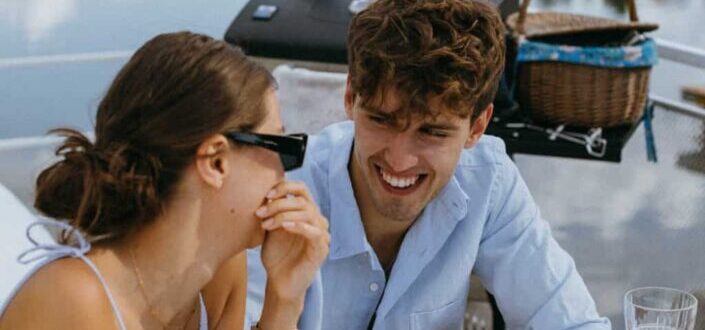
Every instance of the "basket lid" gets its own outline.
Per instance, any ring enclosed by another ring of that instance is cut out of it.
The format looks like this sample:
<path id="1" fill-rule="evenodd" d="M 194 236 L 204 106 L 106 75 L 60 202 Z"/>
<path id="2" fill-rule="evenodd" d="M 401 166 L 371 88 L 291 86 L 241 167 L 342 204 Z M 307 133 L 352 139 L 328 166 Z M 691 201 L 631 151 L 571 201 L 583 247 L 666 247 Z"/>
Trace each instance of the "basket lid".
<path id="1" fill-rule="evenodd" d="M 648 32 L 658 29 L 658 24 L 642 22 L 627 22 L 616 20 L 576 14 L 553 12 L 540 12 L 538 13 L 528 13 L 526 16 L 524 35 L 529 38 L 536 37 L 556 36 L 579 33 L 584 33 L 610 31 L 622 31 L 635 30 L 641 32 Z M 514 13 L 507 18 L 507 25 L 513 31 L 517 31 L 516 27 L 519 13 Z"/>

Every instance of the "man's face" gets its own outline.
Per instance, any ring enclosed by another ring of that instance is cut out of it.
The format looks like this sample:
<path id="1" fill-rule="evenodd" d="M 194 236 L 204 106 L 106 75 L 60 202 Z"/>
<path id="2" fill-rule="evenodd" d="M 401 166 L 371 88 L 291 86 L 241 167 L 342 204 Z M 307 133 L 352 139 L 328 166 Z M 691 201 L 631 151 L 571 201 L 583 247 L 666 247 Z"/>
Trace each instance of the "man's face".
<path id="1" fill-rule="evenodd" d="M 483 133 L 492 112 L 482 115 L 472 123 L 469 118 L 462 118 L 447 111 L 443 111 L 435 118 L 412 117 L 408 125 L 400 125 L 394 122 L 394 112 L 398 111 L 400 106 L 400 94 L 393 89 L 388 90 L 379 106 L 370 109 L 362 106 L 360 97 L 354 97 L 349 84 L 346 93 L 346 112 L 355 124 L 355 140 L 350 166 L 357 195 L 366 194 L 379 214 L 394 221 L 412 221 L 417 218 L 426 205 L 438 194 L 451 178 L 463 149 L 471 147 Z M 430 97 L 428 101 L 428 107 L 442 107 L 438 98 Z"/>

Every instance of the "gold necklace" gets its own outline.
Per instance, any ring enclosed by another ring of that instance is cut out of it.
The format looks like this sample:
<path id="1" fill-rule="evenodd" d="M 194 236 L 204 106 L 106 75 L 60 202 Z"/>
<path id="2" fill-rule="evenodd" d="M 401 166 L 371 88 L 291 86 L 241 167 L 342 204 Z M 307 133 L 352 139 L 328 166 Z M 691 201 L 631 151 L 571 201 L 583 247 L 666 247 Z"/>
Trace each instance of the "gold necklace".
<path id="1" fill-rule="evenodd" d="M 129 251 L 133 268 L 133 270 L 138 281 L 138 284 L 142 297 L 147 305 L 149 313 L 153 318 L 159 322 L 162 329 L 167 329 L 167 324 L 160 319 L 155 312 L 152 304 L 147 297 L 143 279 L 139 270 L 136 263 L 136 259 L 132 248 L 129 248 Z M 195 305 L 185 322 L 181 328 L 182 330 L 186 328 L 196 311 Z"/>

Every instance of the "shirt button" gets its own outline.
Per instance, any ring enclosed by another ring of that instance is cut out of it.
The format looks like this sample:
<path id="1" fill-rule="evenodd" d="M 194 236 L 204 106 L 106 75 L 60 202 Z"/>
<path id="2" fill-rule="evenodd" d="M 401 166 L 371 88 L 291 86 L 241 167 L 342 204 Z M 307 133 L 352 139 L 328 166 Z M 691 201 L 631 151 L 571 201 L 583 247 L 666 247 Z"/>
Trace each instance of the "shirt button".
<path id="1" fill-rule="evenodd" d="M 374 282 L 370 284 L 369 288 L 371 292 L 377 292 L 379 289 L 379 285 L 376 283 Z"/>

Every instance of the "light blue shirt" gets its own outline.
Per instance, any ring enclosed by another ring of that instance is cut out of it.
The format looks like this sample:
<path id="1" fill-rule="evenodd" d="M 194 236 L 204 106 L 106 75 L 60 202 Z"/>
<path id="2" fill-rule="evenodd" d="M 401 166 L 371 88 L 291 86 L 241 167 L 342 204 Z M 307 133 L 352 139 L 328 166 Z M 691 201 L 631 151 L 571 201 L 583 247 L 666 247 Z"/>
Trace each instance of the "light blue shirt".
<path id="1" fill-rule="evenodd" d="M 477 273 L 486 287 L 495 297 L 508 329 L 611 329 L 609 320 L 598 315 L 593 301 L 571 258 L 552 237 L 548 223 L 543 219 L 516 167 L 506 154 L 503 142 L 495 137 L 483 136 L 474 148 L 463 151 L 453 176 L 435 199 L 430 202 L 406 234 L 388 280 L 365 235 L 347 167 L 353 142 L 353 122 L 344 122 L 329 126 L 318 135 L 309 138 L 306 160 L 302 168 L 290 174 L 289 179 L 305 181 L 323 213 L 329 219 L 331 236 L 330 253 L 321 270 L 320 282 L 316 281 L 307 295 L 305 308 L 299 325 L 302 330 L 366 330 L 373 314 L 377 313 L 373 330 L 420 329 L 461 329 L 465 311 L 471 272 Z M 265 278 L 258 251 L 251 250 L 248 257 L 249 283 L 247 319 L 256 322 L 261 310 Z"/>

